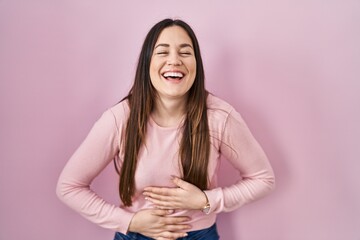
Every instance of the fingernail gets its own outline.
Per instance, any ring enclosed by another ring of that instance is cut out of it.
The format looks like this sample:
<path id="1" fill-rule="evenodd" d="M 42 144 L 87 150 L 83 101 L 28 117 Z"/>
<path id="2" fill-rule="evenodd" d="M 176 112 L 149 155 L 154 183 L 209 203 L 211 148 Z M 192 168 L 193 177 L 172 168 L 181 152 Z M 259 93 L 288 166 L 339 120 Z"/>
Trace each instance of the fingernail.
<path id="1" fill-rule="evenodd" d="M 174 213 L 174 210 L 170 209 L 168 211 L 169 215 L 170 214 Z"/>
<path id="2" fill-rule="evenodd" d="M 189 234 L 185 233 L 184 232 L 183 237 L 187 237 L 188 235 Z"/>

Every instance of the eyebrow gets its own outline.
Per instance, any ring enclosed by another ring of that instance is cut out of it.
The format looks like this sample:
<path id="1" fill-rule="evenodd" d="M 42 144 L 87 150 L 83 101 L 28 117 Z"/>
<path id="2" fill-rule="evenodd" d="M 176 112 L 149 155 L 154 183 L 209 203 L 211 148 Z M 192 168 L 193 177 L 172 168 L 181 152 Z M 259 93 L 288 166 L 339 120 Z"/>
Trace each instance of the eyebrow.
<path id="1" fill-rule="evenodd" d="M 156 45 L 154 49 L 158 48 L 159 47 L 170 47 L 170 46 L 169 44 L 161 43 L 157 45 Z M 193 48 L 191 44 L 185 43 L 181 44 L 180 43 L 180 48 L 183 48 L 188 47 Z"/>

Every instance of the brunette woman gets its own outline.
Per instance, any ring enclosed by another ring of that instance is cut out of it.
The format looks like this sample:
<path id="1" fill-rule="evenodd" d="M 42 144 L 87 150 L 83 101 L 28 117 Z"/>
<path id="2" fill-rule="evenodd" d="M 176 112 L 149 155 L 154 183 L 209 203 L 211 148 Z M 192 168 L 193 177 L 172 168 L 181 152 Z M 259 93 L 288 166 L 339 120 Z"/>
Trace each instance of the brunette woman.
<path id="1" fill-rule="evenodd" d="M 239 113 L 229 104 L 206 91 L 204 84 L 204 70 L 198 42 L 194 33 L 188 24 L 180 20 L 166 19 L 154 25 L 147 35 L 142 47 L 133 85 L 128 95 L 119 103 L 105 111 L 93 127 L 87 137 L 68 162 L 60 176 L 56 192 L 62 201 L 91 221 L 103 227 L 116 231 L 114 240 L 127 239 L 219 239 L 216 227 L 216 215 L 221 212 L 234 210 L 265 195 L 274 188 L 274 174 L 265 153 L 252 135 Z M 108 203 L 90 189 L 90 182 L 113 160 L 119 175 L 119 187 L 120 205 L 116 206 Z M 222 188 L 217 185 L 218 170 L 221 158 L 227 159 L 240 174 L 239 181 L 232 185 Z"/>

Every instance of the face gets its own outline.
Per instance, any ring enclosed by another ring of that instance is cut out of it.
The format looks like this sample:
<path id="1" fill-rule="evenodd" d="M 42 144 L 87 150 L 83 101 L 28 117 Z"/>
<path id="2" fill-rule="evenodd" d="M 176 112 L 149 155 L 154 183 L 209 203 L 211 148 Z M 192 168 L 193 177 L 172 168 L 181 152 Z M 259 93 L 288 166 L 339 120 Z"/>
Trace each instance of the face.
<path id="1" fill-rule="evenodd" d="M 150 76 L 152 84 L 156 90 L 159 97 L 163 99 L 166 98 L 172 99 L 179 98 L 186 98 L 188 90 L 190 89 L 194 82 L 196 74 L 196 62 L 192 42 L 186 31 L 182 28 L 178 26 L 171 26 L 163 30 L 159 36 L 155 45 L 151 59 L 150 66 Z"/>

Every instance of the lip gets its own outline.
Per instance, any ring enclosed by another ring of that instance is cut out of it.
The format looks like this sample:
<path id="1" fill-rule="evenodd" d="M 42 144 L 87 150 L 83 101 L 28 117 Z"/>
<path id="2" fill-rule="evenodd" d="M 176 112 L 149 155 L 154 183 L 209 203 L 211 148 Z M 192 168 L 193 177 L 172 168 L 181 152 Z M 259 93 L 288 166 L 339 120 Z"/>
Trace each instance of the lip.
<path id="1" fill-rule="evenodd" d="M 162 71 L 160 74 L 161 76 L 165 81 L 177 83 L 182 81 L 186 75 L 184 72 L 184 71 L 177 69 L 169 69 Z M 184 76 L 180 79 L 168 79 L 164 77 L 164 74 L 169 72 L 173 72 L 180 73 Z"/>
<path id="2" fill-rule="evenodd" d="M 171 69 L 167 70 L 163 71 L 162 70 L 161 75 L 163 75 L 168 72 L 174 72 L 181 73 L 184 77 L 186 75 L 183 71 L 176 69 Z"/>

